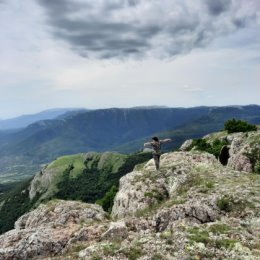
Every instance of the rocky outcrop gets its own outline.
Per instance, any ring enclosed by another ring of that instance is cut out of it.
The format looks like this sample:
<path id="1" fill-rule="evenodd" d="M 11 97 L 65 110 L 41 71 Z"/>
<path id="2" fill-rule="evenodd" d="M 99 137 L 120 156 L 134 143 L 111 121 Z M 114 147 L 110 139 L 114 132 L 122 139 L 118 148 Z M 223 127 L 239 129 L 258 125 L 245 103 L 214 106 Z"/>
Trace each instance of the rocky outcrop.
<path id="1" fill-rule="evenodd" d="M 185 152 L 174 153 L 164 154 L 161 158 L 161 169 L 158 173 L 155 169 L 153 160 L 149 161 L 142 170 L 136 170 L 128 174 L 120 179 L 120 184 L 119 191 L 115 197 L 114 204 L 112 211 L 112 216 L 114 217 L 121 218 L 130 215 L 132 215 L 137 212 L 143 210 L 161 202 L 161 201 L 172 197 L 175 193 L 188 179 L 188 175 L 196 174 L 196 167 L 198 168 L 202 166 L 208 167 L 212 166 L 214 168 L 218 163 L 214 156 L 206 153 L 195 152 L 191 153 Z"/>
<path id="2" fill-rule="evenodd" d="M 228 166 L 234 169 L 239 171 L 252 172 L 254 171 L 257 165 L 260 165 L 260 132 L 252 132 L 248 133 L 237 133 L 230 135 L 227 136 L 227 140 L 229 140 L 231 144 L 230 145 L 230 158 L 228 161 Z"/>
<path id="3" fill-rule="evenodd" d="M 199 223 L 199 224 L 216 221 L 218 215 L 218 211 L 213 199 L 212 201 L 208 200 L 207 202 L 211 202 L 212 205 L 209 206 L 201 201 L 196 200 L 194 201 L 192 200 L 182 205 L 177 205 L 172 207 L 168 209 L 164 209 L 158 212 L 154 218 L 155 225 L 155 229 L 157 232 L 161 232 L 168 228 L 168 229 L 172 229 L 174 225 L 173 223 L 178 220 L 184 219 L 193 223 Z"/>
<path id="4" fill-rule="evenodd" d="M 110 223 L 110 226 L 108 230 L 101 236 L 102 240 L 110 239 L 111 240 L 118 240 L 127 238 L 128 234 L 127 228 L 125 222 L 121 220 L 122 221 L 114 222 Z"/>
<path id="5" fill-rule="evenodd" d="M 60 254 L 66 250 L 69 240 L 75 235 L 80 239 L 80 235 L 74 234 L 81 228 L 81 223 L 92 223 L 96 221 L 100 221 L 105 220 L 105 214 L 101 206 L 72 201 L 52 201 L 47 204 L 41 205 L 35 210 L 26 214 L 19 218 L 15 224 L 15 229 L 8 232 L 1 236 L 0 237 L 0 242 L 1 246 L 0 251 L 0 260 L 23 260 L 32 259 L 40 255 L 40 257 Z"/>
<path id="6" fill-rule="evenodd" d="M 247 172 L 255 172 L 260 170 L 260 130 L 251 132 L 243 133 L 236 133 L 228 134 L 225 132 L 220 132 L 207 135 L 203 137 L 207 142 L 212 144 L 215 140 L 219 140 L 223 141 L 224 140 L 228 143 L 227 145 L 228 151 L 227 166 L 235 170 Z M 196 147 L 192 147 L 192 140 L 186 140 L 180 148 L 181 152 L 182 151 L 196 150 Z"/>
<path id="7" fill-rule="evenodd" d="M 191 148 L 193 140 L 191 139 L 186 140 L 184 143 L 183 143 L 179 149 L 181 151 L 187 151 Z"/>

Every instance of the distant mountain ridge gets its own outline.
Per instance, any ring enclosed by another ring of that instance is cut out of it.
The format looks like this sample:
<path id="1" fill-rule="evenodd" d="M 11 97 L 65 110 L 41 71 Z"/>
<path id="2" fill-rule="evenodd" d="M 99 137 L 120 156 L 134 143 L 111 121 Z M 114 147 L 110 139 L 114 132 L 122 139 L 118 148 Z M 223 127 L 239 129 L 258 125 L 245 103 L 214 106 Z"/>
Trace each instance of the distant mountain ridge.
<path id="1" fill-rule="evenodd" d="M 0 183 L 1 181 L 1 174 L 10 174 L 13 176 L 28 174 L 30 175 L 38 169 L 40 164 L 47 163 L 59 156 L 91 151 L 114 151 L 131 153 L 142 149 L 144 140 L 148 140 L 154 135 L 158 135 L 161 137 L 173 137 L 174 141 L 170 146 L 165 146 L 166 150 L 171 150 L 181 144 L 185 139 L 200 137 L 209 132 L 217 131 L 223 128 L 225 121 L 231 118 L 243 119 L 256 124 L 260 124 L 260 106 L 254 105 L 249 106 L 209 107 L 179 108 L 164 108 L 158 107 L 146 108 L 117 108 L 93 110 L 72 114 L 64 118 L 60 118 L 53 120 L 44 120 L 34 123 L 23 129 L 15 133 L 0 135 Z"/>
<path id="2" fill-rule="evenodd" d="M 37 121 L 49 119 L 53 119 L 57 117 L 62 115 L 67 116 L 73 113 L 77 113 L 77 111 L 87 111 L 87 110 L 79 108 L 59 108 L 55 109 L 51 109 L 42 111 L 38 113 L 25 115 L 20 116 L 13 118 L 0 120 L 0 130 L 7 130 L 14 129 L 23 128 Z"/>

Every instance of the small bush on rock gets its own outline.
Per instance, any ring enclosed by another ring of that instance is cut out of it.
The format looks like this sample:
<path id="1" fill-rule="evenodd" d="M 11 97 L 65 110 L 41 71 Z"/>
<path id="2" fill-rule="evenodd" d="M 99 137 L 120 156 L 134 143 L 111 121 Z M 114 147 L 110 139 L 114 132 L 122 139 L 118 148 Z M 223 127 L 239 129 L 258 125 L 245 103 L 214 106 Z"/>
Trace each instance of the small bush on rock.
<path id="1" fill-rule="evenodd" d="M 224 141 L 218 140 L 219 139 L 214 140 L 212 144 L 208 143 L 206 139 L 194 139 L 192 142 L 191 148 L 195 147 L 195 150 L 204 151 L 214 155 L 217 159 L 219 157 L 221 150 L 224 145 L 227 145 L 227 141 L 223 140 Z"/>
<path id="2" fill-rule="evenodd" d="M 115 197 L 117 192 L 118 192 L 118 186 L 117 188 L 114 184 L 111 188 L 105 195 L 102 199 L 96 201 L 96 203 L 103 207 L 104 210 L 110 213 L 111 213 L 113 205 L 114 197 Z"/>
<path id="3" fill-rule="evenodd" d="M 227 212 L 232 212 L 230 211 L 237 212 L 241 212 L 245 210 L 247 208 L 254 208 L 255 206 L 253 203 L 246 200 L 240 199 L 236 199 L 232 196 L 226 195 L 217 200 L 217 205 L 220 210 Z"/>
<path id="4" fill-rule="evenodd" d="M 233 119 L 230 120 L 228 120 L 225 124 L 225 128 L 223 129 L 229 132 L 227 133 L 241 132 L 256 131 L 257 129 L 257 127 L 248 123 L 245 121 Z"/>

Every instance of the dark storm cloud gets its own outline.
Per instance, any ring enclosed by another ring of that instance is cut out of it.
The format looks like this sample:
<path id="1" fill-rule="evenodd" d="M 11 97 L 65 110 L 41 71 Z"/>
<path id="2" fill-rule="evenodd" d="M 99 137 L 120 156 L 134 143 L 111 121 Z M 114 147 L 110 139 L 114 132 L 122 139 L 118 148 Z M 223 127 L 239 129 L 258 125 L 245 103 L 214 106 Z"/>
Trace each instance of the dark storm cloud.
<path id="1" fill-rule="evenodd" d="M 242 11 L 248 0 L 233 1 L 229 0 L 195 0 L 192 3 L 188 0 L 155 0 L 151 1 L 145 0 L 46 0 L 36 0 L 46 11 L 49 25 L 52 27 L 54 37 L 61 39 L 69 43 L 71 47 L 84 57 L 107 58 L 118 57 L 116 58 L 151 56 L 162 57 L 170 57 L 178 54 L 187 52 L 194 48 L 204 46 L 208 44 L 218 36 L 227 34 L 244 27 L 256 20 L 256 11 L 253 7 L 256 5 L 258 0 L 250 0 L 252 7 L 246 12 Z"/>
<path id="2" fill-rule="evenodd" d="M 207 6 L 209 12 L 213 15 L 218 15 L 228 10 L 231 6 L 231 0 L 206 0 L 205 2 Z"/>

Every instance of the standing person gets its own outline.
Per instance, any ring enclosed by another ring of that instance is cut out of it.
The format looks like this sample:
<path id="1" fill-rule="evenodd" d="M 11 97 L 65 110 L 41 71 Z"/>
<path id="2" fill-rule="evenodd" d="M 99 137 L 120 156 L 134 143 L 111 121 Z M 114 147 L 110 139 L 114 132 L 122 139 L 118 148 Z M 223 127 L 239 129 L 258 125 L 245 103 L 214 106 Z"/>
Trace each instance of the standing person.
<path id="1" fill-rule="evenodd" d="M 159 170 L 160 164 L 160 157 L 162 153 L 161 152 L 161 144 L 165 143 L 170 142 L 173 140 L 171 139 L 167 139 L 159 140 L 157 136 L 153 137 L 151 142 L 144 143 L 144 146 L 151 145 L 153 149 L 153 156 L 156 168 L 156 170 Z"/>

